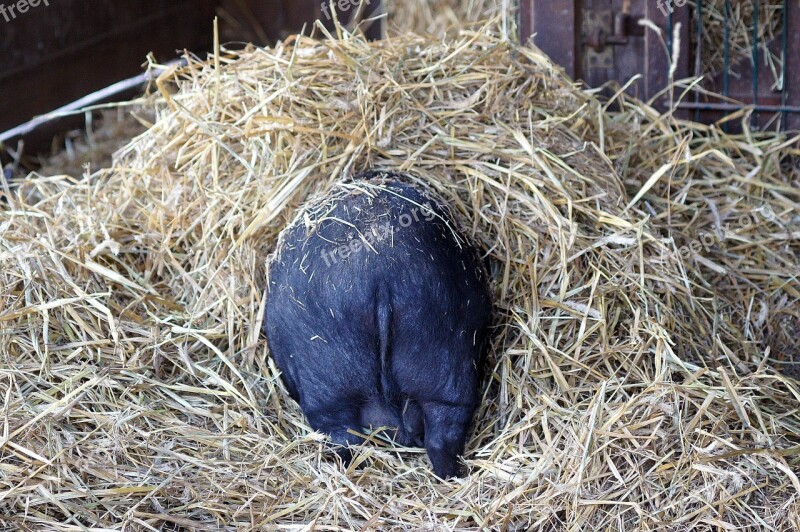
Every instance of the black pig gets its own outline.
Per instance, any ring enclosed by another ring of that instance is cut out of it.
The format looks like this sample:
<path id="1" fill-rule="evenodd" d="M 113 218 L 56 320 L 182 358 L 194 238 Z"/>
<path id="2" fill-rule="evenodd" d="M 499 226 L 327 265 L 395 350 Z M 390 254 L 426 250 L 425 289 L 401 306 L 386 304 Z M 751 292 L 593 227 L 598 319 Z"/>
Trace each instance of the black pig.
<path id="1" fill-rule="evenodd" d="M 331 193 L 311 203 L 280 236 L 277 251 L 270 264 L 264 329 L 272 356 L 292 397 L 299 403 L 312 428 L 330 435 L 334 443 L 347 447 L 362 440 L 347 430 L 382 426 L 397 427 L 395 439 L 400 445 L 424 445 L 436 474 L 444 478 L 460 475 L 458 456 L 463 454 L 468 428 L 477 405 L 479 372 L 486 346 L 492 310 L 487 272 L 476 250 L 457 229 L 447 209 L 403 175 L 390 172 L 369 172 L 336 186 Z M 347 463 L 350 450 L 343 447 L 337 451 Z"/>

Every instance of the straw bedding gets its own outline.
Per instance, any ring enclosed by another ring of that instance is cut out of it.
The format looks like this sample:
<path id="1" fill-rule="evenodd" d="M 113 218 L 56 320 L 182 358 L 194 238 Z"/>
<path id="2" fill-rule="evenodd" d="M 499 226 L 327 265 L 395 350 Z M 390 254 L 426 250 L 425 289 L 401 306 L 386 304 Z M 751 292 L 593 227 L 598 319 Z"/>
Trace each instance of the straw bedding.
<path id="1" fill-rule="evenodd" d="M 787 529 L 800 523 L 798 382 L 772 369 L 776 351 L 795 349 L 798 319 L 797 150 L 768 140 L 716 136 L 657 115 L 641 103 L 622 101 L 622 112 L 613 114 L 562 76 L 536 49 L 520 49 L 487 31 L 463 31 L 443 41 L 405 35 L 373 44 L 354 38 L 320 43 L 306 38 L 221 56 L 162 78 L 163 95 L 150 103 L 157 115 L 154 125 L 118 153 L 111 167 L 81 178 L 32 176 L 6 192 L 9 201 L 0 214 L 1 309 L 0 378 L 4 422 L 0 436 L 0 519 L 8 528 L 131 529 L 475 529 Z M 260 334 L 266 257 L 274 248 L 277 236 L 306 198 L 361 170 L 389 168 L 415 173 L 450 204 L 492 260 L 498 331 L 466 459 L 471 474 L 461 481 L 443 482 L 432 476 L 423 450 L 397 448 L 378 432 L 344 472 L 286 394 Z M 766 204 L 773 215 L 742 227 L 724 222 Z M 707 231 L 719 236 L 707 249 L 685 253 Z"/>

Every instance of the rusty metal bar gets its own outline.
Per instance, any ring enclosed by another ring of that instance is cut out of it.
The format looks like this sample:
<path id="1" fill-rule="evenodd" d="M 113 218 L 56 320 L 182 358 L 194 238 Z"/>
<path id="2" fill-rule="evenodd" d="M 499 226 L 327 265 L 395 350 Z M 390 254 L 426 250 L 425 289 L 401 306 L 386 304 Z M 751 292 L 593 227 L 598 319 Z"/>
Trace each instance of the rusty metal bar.
<path id="1" fill-rule="evenodd" d="M 758 106 L 759 68 L 758 52 L 759 42 L 758 36 L 759 16 L 759 0 L 753 0 L 753 33 L 752 37 L 753 41 L 752 48 L 752 80 L 753 94 L 752 96 L 754 105 Z M 756 112 L 755 119 L 755 125 L 758 126 L 758 115 Z"/>
<path id="2" fill-rule="evenodd" d="M 730 74 L 730 5 L 729 0 L 725 0 L 724 7 L 724 28 L 723 61 L 723 94 L 726 98 L 729 96 Z"/>
<path id="3" fill-rule="evenodd" d="M 782 60 L 781 71 L 781 102 L 783 106 L 787 106 L 787 85 L 786 87 L 788 58 L 787 54 L 788 46 L 788 22 L 787 17 L 788 5 L 788 0 L 783 0 L 782 24 L 781 47 L 781 56 Z M 787 113 L 782 111 L 780 124 L 780 128 L 784 130 L 786 129 L 786 125 Z"/>
<path id="4" fill-rule="evenodd" d="M 723 95 L 727 98 L 730 92 L 730 5 L 729 0 L 725 0 L 724 5 L 724 20 L 723 65 Z M 727 133 L 729 130 L 729 125 L 727 122 L 723 124 L 723 131 Z"/>
<path id="5" fill-rule="evenodd" d="M 673 57 L 673 39 L 674 23 L 673 19 L 674 9 L 670 1 L 670 8 L 668 12 L 667 18 L 666 41 L 668 55 L 671 61 Z"/>
<path id="6" fill-rule="evenodd" d="M 800 106 L 800 0 L 788 0 L 785 4 L 785 16 L 786 24 L 783 30 L 787 36 L 787 51 L 784 57 L 786 77 L 784 81 L 784 90 L 787 94 L 786 103 L 791 106 Z M 800 130 L 800 116 L 792 115 L 787 117 L 786 129 Z"/>
<path id="7" fill-rule="evenodd" d="M 696 35 L 695 70 L 694 76 L 699 78 L 702 74 L 702 41 L 703 28 L 702 24 L 703 6 L 703 0 L 697 0 L 696 30 Z M 694 99 L 696 104 L 700 103 L 700 91 L 695 91 Z M 700 110 L 698 107 L 695 112 L 695 121 L 700 122 Z"/>
<path id="8" fill-rule="evenodd" d="M 702 102 L 698 103 L 692 102 L 683 102 L 678 105 L 679 108 L 688 109 L 716 111 L 738 111 L 744 109 L 751 109 L 757 112 L 778 113 L 800 113 L 800 106 L 768 105 L 769 104 L 750 105 L 731 103 L 720 103 Z"/>

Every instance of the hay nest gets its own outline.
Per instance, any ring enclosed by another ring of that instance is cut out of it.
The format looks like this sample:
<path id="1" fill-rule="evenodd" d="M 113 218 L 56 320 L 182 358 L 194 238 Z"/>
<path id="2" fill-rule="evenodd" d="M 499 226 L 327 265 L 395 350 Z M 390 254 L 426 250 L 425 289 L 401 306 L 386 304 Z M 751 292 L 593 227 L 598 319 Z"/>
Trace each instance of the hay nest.
<path id="1" fill-rule="evenodd" d="M 631 101 L 615 116 L 568 80 L 534 49 L 520 49 L 486 31 L 464 31 L 444 41 L 405 36 L 370 44 L 358 38 L 321 42 L 299 37 L 271 48 L 224 54 L 162 77 L 163 97 L 152 99 L 156 123 L 119 153 L 111 167 L 82 178 L 32 176 L 10 189 L 0 217 L 1 311 L 0 380 L 4 422 L 0 443 L 0 517 L 9 527 L 177 529 L 396 529 L 659 528 L 669 524 L 679 529 L 788 528 L 800 523 L 798 384 L 770 368 L 770 338 L 749 337 L 743 326 L 756 316 L 772 324 L 780 300 L 787 316 L 798 316 L 797 237 L 788 228 L 798 203 L 797 169 L 781 173 L 791 148 L 696 132 Z M 343 472 L 285 392 L 260 335 L 266 260 L 281 230 L 309 197 L 358 172 L 375 167 L 413 172 L 450 204 L 491 258 L 499 328 L 465 460 L 472 473 L 463 481 L 441 482 L 431 474 L 423 449 L 396 448 L 380 434 L 359 450 L 351 468 Z M 681 252 L 702 231 L 742 208 L 769 203 L 775 218 L 719 238 L 720 257 Z M 740 304 L 747 314 L 722 314 Z M 711 191 L 713 208 L 702 200 L 703 191 Z"/>

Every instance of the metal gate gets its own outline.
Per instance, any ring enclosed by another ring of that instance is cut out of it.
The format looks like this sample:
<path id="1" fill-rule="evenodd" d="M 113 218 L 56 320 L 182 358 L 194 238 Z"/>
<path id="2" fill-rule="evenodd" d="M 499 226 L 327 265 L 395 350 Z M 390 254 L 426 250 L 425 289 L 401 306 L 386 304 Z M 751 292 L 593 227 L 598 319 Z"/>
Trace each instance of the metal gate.
<path id="1" fill-rule="evenodd" d="M 642 78 L 630 85 L 629 92 L 645 100 L 658 96 L 654 104 L 661 112 L 676 107 L 679 116 L 709 123 L 720 120 L 749 106 L 752 127 L 800 130 L 800 0 L 520 0 L 520 26 L 523 43 L 534 34 L 534 43 L 547 53 L 573 77 L 595 87 L 614 79 L 622 84 L 638 73 Z M 696 90 L 675 105 L 667 89 L 671 79 L 682 80 L 692 76 L 703 76 L 702 91 Z M 716 58 L 722 63 L 718 68 L 708 68 Z"/>

